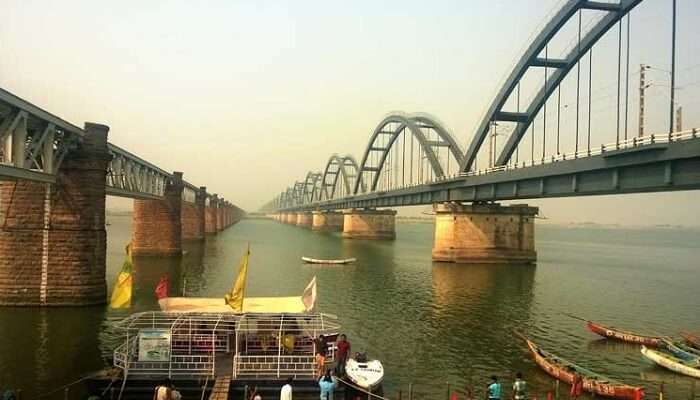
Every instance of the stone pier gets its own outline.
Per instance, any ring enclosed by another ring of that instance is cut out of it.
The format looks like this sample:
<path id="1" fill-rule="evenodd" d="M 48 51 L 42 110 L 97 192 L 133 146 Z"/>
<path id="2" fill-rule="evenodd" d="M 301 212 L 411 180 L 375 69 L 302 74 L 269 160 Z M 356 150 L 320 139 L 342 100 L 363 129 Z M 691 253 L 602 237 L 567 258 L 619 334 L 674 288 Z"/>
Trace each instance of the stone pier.
<path id="1" fill-rule="evenodd" d="M 225 204 L 226 204 L 224 199 L 219 199 L 218 204 L 218 206 L 216 210 L 216 231 L 217 233 L 222 231 L 225 229 L 224 222 L 224 216 Z"/>
<path id="2" fill-rule="evenodd" d="M 209 205 L 206 209 L 205 222 L 205 234 L 217 234 L 216 219 L 218 203 L 218 194 L 213 194 L 209 200 Z"/>
<path id="3" fill-rule="evenodd" d="M 28 181 L 0 182 L 0 286 L 0 305 L 25 306 L 52 306 L 101 304 L 106 302 L 105 262 L 106 246 L 105 215 L 105 179 L 108 163 L 111 157 L 107 149 L 107 136 L 109 127 L 86 122 L 84 141 L 66 155 L 56 175 L 56 185 Z"/>
<path id="4" fill-rule="evenodd" d="M 436 214 L 434 242 L 432 257 L 434 261 L 462 263 L 509 263 L 514 264 L 535 262 L 537 257 L 534 244 L 534 220 L 539 208 L 522 205 L 503 206 L 499 204 L 479 204 L 465 205 L 449 203 L 434 206 Z"/>
<path id="5" fill-rule="evenodd" d="M 344 216 L 342 212 L 330 211 L 314 211 L 312 219 L 312 230 L 322 232 L 342 232 L 343 228 Z"/>
<path id="6" fill-rule="evenodd" d="M 205 214 L 206 188 L 202 187 L 195 193 L 195 202 L 193 203 L 183 201 L 181 208 L 182 240 L 185 241 L 195 241 L 204 239 L 205 227 Z"/>
<path id="7" fill-rule="evenodd" d="M 297 213 L 293 212 L 287 212 L 286 215 L 285 221 L 287 224 L 296 225 L 297 217 Z"/>
<path id="8" fill-rule="evenodd" d="M 297 215 L 296 226 L 307 228 L 311 228 L 312 224 L 312 213 L 307 211 L 303 211 L 305 212 L 298 212 Z"/>
<path id="9" fill-rule="evenodd" d="M 351 209 L 343 212 L 344 219 L 343 222 L 343 231 L 342 235 L 344 238 L 359 239 L 387 239 L 392 240 L 396 238 L 395 227 L 395 221 L 396 211 L 392 210 L 360 209 Z"/>
<path id="10" fill-rule="evenodd" d="M 181 172 L 174 172 L 171 180 L 166 183 L 163 199 L 159 200 L 134 200 L 132 243 L 134 255 L 180 255 L 182 251 L 182 225 L 181 221 L 182 209 L 182 194 L 184 187 Z"/>

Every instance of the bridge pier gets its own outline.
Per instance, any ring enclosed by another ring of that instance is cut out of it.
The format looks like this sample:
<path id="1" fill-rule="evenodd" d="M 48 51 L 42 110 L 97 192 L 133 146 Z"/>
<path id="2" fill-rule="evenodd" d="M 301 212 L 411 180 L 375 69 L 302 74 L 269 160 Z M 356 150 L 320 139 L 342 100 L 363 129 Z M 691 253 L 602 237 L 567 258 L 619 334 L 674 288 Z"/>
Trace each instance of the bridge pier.
<path id="1" fill-rule="evenodd" d="M 184 186 L 181 172 L 174 172 L 172 181 L 166 182 L 163 199 L 159 200 L 134 200 L 132 245 L 133 255 L 182 255 L 182 195 Z"/>
<path id="2" fill-rule="evenodd" d="M 216 219 L 218 203 L 218 194 L 213 194 L 210 198 L 209 203 L 209 207 L 208 205 L 206 209 L 205 220 L 205 234 L 217 234 L 216 225 Z"/>
<path id="3" fill-rule="evenodd" d="M 305 228 L 311 228 L 312 224 L 312 213 L 308 211 L 304 211 L 296 213 L 296 226 L 297 226 Z"/>
<path id="4" fill-rule="evenodd" d="M 536 253 L 534 245 L 534 220 L 539 208 L 525 205 L 502 206 L 498 204 L 477 204 L 465 205 L 448 203 L 435 205 L 434 208 L 436 213 L 434 243 L 431 257 L 435 261 L 462 263 L 508 263 L 513 264 L 536 262 Z"/>
<path id="5" fill-rule="evenodd" d="M 183 200 L 181 207 L 182 241 L 195 241 L 204 239 L 205 223 L 205 210 L 206 188 L 200 188 L 195 195 L 195 202 L 191 203 Z"/>
<path id="6" fill-rule="evenodd" d="M 76 149 L 67 154 L 56 176 L 56 184 L 22 181 L 0 182 L 0 305 L 25 306 L 65 306 L 103 304 L 106 300 L 105 270 L 106 266 L 105 195 L 105 178 L 108 164 L 111 158 L 107 148 L 108 126 L 86 123 L 84 140 Z"/>
<path id="7" fill-rule="evenodd" d="M 343 231 L 342 235 L 344 238 L 357 239 L 387 239 L 392 240 L 396 238 L 395 227 L 395 221 L 396 211 L 392 210 L 360 209 L 351 209 L 343 212 L 344 219 L 343 222 Z"/>
<path id="8" fill-rule="evenodd" d="M 224 227 L 224 218 L 225 200 L 223 199 L 219 199 L 218 204 L 218 206 L 216 210 L 216 231 L 217 233 L 223 231 Z"/>
<path id="9" fill-rule="evenodd" d="M 297 218 L 297 214 L 294 212 L 290 212 L 286 213 L 285 223 L 289 224 L 296 225 Z"/>
<path id="10" fill-rule="evenodd" d="M 312 219 L 312 230 L 322 232 L 343 232 L 343 227 L 344 217 L 342 212 L 332 211 L 314 211 Z"/>

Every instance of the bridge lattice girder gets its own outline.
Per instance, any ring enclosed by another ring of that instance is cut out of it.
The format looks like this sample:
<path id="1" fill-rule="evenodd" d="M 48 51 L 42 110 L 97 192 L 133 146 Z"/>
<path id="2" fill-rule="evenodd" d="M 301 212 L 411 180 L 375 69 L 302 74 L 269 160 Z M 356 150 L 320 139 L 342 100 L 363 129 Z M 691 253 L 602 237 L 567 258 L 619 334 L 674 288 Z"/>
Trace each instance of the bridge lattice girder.
<path id="1" fill-rule="evenodd" d="M 496 165 L 503 165 L 507 164 L 522 138 L 540 110 L 561 82 L 580 60 L 602 36 L 643 0 L 621 0 L 617 3 L 607 3 L 583 0 L 569 0 L 547 24 L 534 40 L 520 59 L 492 102 L 487 112 L 481 121 L 470 145 L 465 154 L 460 168 L 463 173 L 472 169 L 476 156 L 487 136 L 492 122 L 517 122 L 516 126 L 502 150 L 496 161 Z M 565 24 L 580 11 L 586 9 L 608 12 L 581 38 L 580 44 L 576 46 L 561 60 L 539 58 L 540 54 Z M 555 70 L 546 83 L 525 107 L 525 112 L 508 112 L 504 110 L 505 103 L 515 91 L 526 72 L 532 67 L 537 68 L 547 67 Z"/>

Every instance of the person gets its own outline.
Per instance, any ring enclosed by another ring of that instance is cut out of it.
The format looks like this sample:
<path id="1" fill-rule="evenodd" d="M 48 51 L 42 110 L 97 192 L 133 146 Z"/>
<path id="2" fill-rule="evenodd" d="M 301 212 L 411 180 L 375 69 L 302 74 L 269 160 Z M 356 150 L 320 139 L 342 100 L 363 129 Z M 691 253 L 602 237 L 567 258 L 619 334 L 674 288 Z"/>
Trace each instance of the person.
<path id="1" fill-rule="evenodd" d="M 501 400 L 501 392 L 502 392 L 500 383 L 498 383 L 498 378 L 494 375 L 495 376 L 491 376 L 491 382 L 488 386 L 487 388 L 488 396 L 488 400 Z"/>
<path id="2" fill-rule="evenodd" d="M 325 362 L 326 358 L 325 356 L 325 352 L 321 350 L 318 350 L 316 354 L 316 359 L 315 357 L 316 365 L 316 377 L 317 379 L 321 377 L 325 369 Z"/>
<path id="3" fill-rule="evenodd" d="M 338 340 L 336 344 L 337 350 L 337 375 L 341 377 L 345 376 L 345 364 L 347 360 L 348 355 L 351 349 L 351 344 L 347 339 L 345 334 L 339 334 Z"/>
<path id="4" fill-rule="evenodd" d="M 337 380 L 332 374 L 332 369 L 327 369 L 324 376 L 319 379 L 320 397 L 321 400 L 333 400 L 334 396 L 334 392 L 336 388 L 337 384 Z"/>
<path id="5" fill-rule="evenodd" d="M 581 376 L 577 372 L 575 368 L 571 367 L 570 366 L 569 371 L 573 376 L 571 388 L 570 393 L 570 399 L 576 399 L 583 394 L 583 381 Z"/>
<path id="6" fill-rule="evenodd" d="M 173 385 L 170 379 L 166 378 L 161 385 L 156 386 L 154 393 L 153 400 L 173 400 L 172 393 L 172 389 Z"/>
<path id="7" fill-rule="evenodd" d="M 516 373 L 516 378 L 513 384 L 513 394 L 512 399 L 517 400 L 525 400 L 527 397 L 527 386 L 526 381 L 522 379 L 522 372 Z"/>
<path id="8" fill-rule="evenodd" d="M 292 385 L 293 379 L 290 375 L 290 377 L 288 377 L 285 385 L 281 388 L 280 395 L 280 400 L 292 400 L 292 390 L 293 392 Z"/>
<path id="9" fill-rule="evenodd" d="M 259 387 L 255 386 L 252 391 L 249 397 L 249 400 L 262 400 L 262 398 L 260 394 L 258 392 L 258 388 Z"/>
<path id="10" fill-rule="evenodd" d="M 325 356 L 327 349 L 327 344 L 325 336 L 322 333 L 318 338 L 313 341 L 314 343 L 314 350 L 315 352 L 322 351 Z"/>

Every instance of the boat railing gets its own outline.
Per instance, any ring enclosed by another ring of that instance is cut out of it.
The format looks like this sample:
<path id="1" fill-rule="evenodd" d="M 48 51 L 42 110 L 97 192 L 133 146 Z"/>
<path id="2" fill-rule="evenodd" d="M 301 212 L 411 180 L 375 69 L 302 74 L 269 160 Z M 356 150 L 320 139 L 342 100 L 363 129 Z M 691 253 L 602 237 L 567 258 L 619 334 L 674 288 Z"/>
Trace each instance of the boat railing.
<path id="1" fill-rule="evenodd" d="M 254 355 L 236 354 L 234 357 L 234 378 L 246 377 L 249 378 L 258 378 L 262 379 L 269 378 L 291 377 L 295 378 L 313 378 L 315 375 L 315 358 L 311 355 Z"/>

